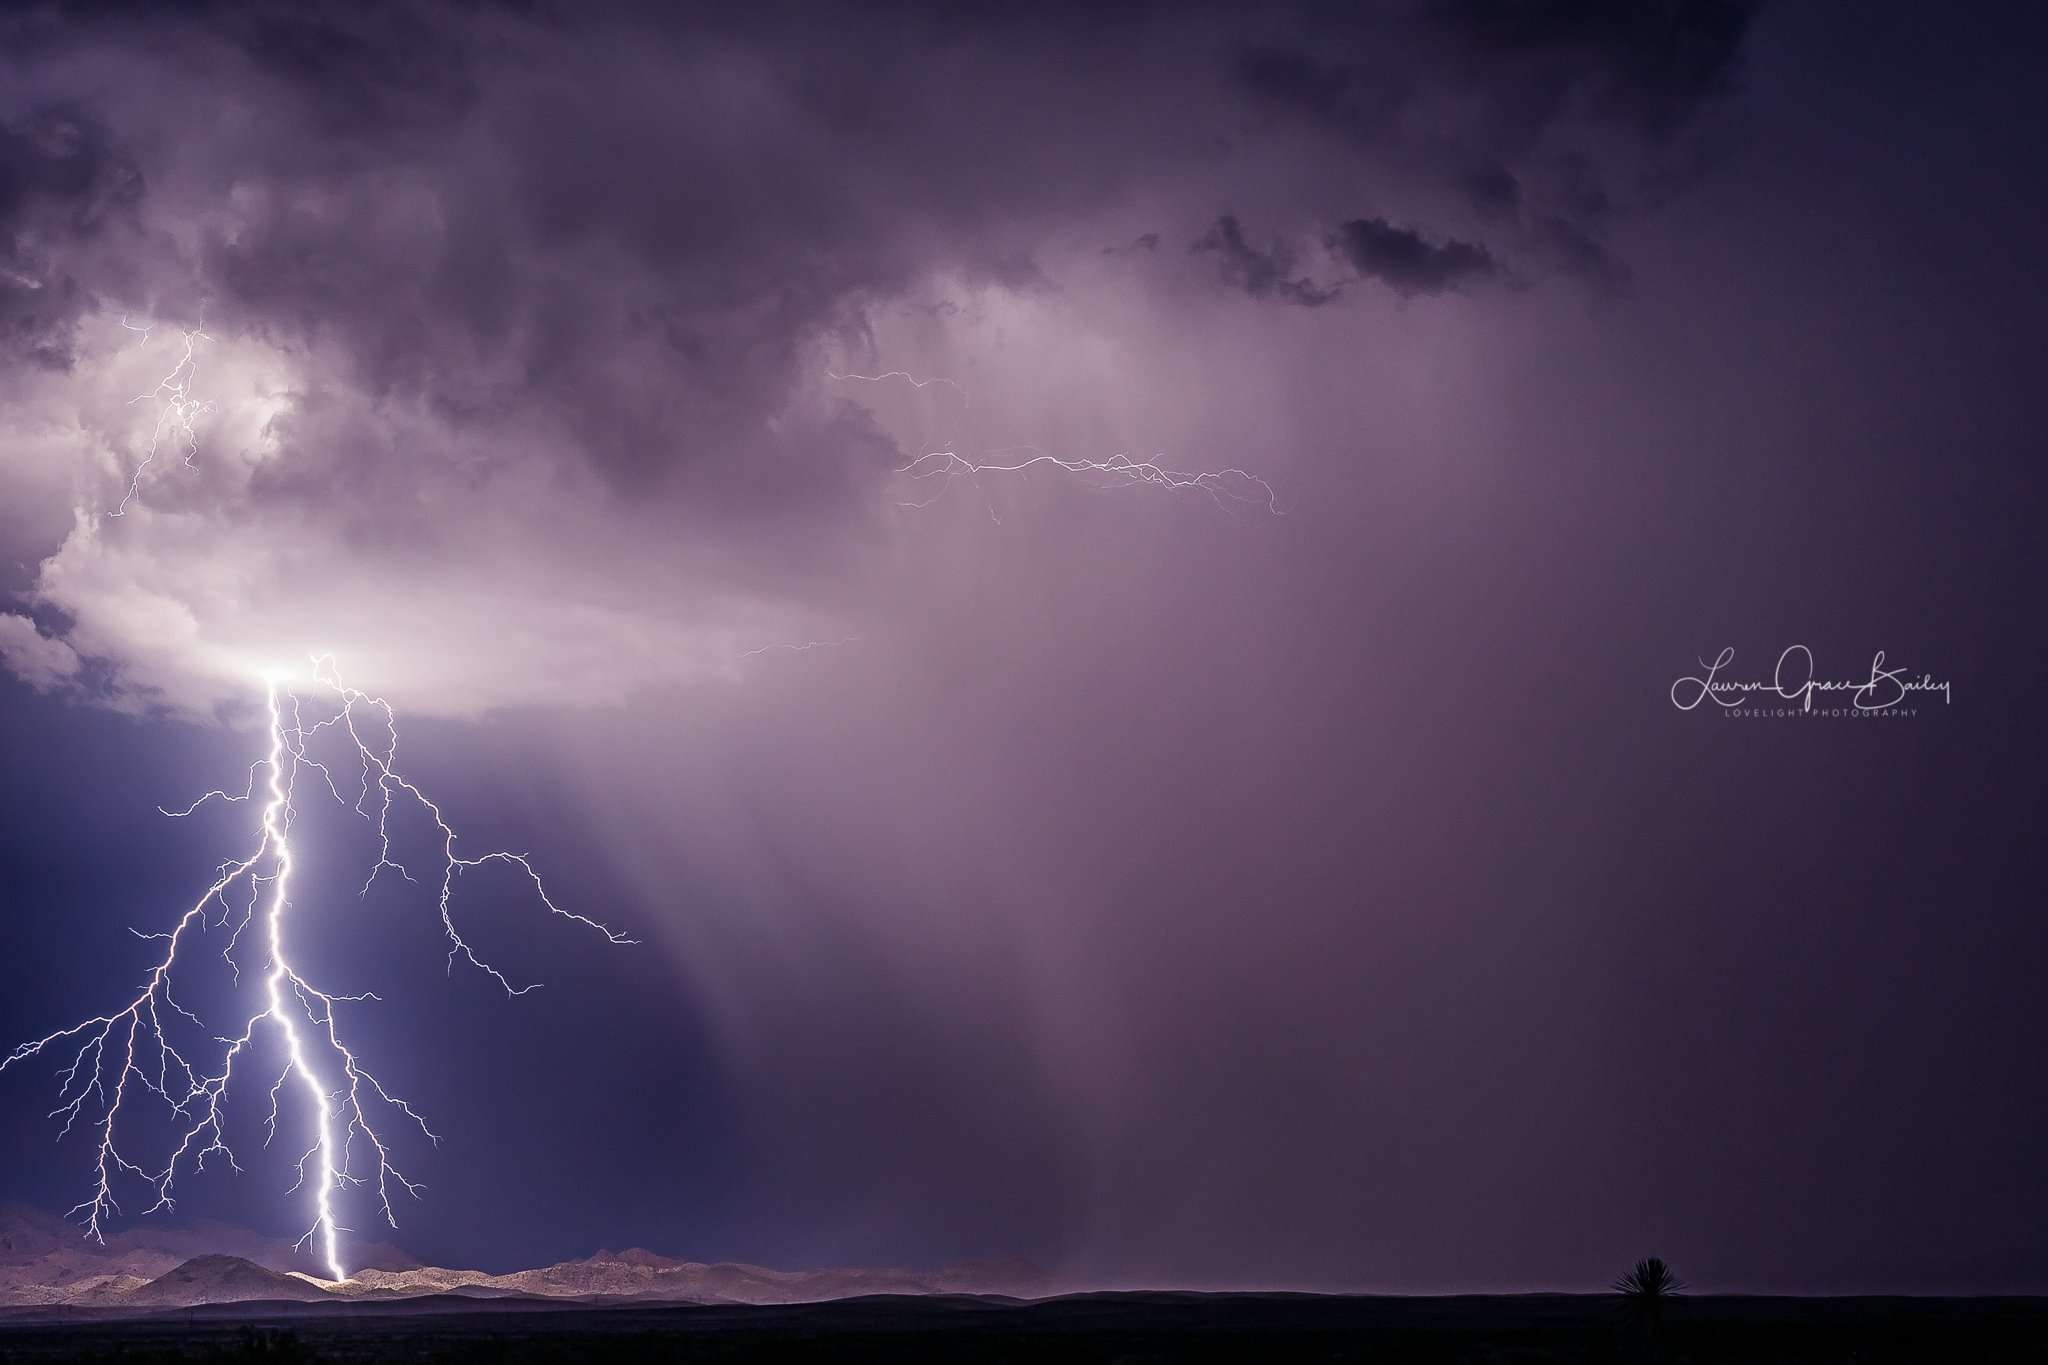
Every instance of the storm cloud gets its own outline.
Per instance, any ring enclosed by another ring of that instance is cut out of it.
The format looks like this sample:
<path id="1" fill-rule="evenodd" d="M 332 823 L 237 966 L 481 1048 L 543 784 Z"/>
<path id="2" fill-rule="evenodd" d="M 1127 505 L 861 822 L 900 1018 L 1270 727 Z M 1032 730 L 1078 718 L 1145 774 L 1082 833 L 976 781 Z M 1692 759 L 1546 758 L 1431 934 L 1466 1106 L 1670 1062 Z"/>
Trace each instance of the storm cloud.
<path id="1" fill-rule="evenodd" d="M 1298 255 L 1428 294 L 1493 271 L 1489 248 L 1352 219 L 1319 245 L 1341 208 L 1312 203 L 1332 174 L 1371 176 L 1374 201 L 1436 206 L 1424 115 L 1477 94 L 1482 114 L 1461 133 L 1496 174 L 1544 184 L 1545 125 L 1606 121 L 1666 138 L 1715 87 L 1731 57 L 1634 61 L 1662 28 L 1608 17 L 1530 30 L 1426 6 L 1347 18 L 1321 47 L 1403 53 L 1401 77 L 1313 67 L 1286 45 L 1312 14 L 1278 11 L 1255 43 L 1220 9 L 1018 13 L 984 25 L 914 6 L 702 18 L 617 6 L 567 13 L 380 3 L 343 14 L 261 5 L 14 18 L 3 215 L 16 226 L 5 309 L 14 353 L 54 378 L 13 410 L 36 424 L 49 395 L 94 393 L 36 478 L 42 498 L 65 481 L 74 513 L 62 544 L 11 546 L 42 565 L 26 601 L 41 629 L 102 666 L 78 675 L 116 705 L 204 709 L 228 699 L 266 650 L 319 647 L 371 659 L 415 705 L 456 710 L 520 700 L 603 699 L 654 680 L 721 672 L 747 647 L 859 623 L 857 580 L 897 532 L 891 473 L 919 453 L 928 413 L 884 430 L 870 399 L 825 377 L 881 363 L 878 338 L 901 308 L 947 315 L 1071 298 L 1103 243 L 1166 233 L 1213 260 L 1217 284 L 1300 305 L 1337 303 L 1339 289 L 1297 269 Z M 208 402 L 193 463 L 150 461 L 126 518 L 101 524 L 148 453 L 151 386 L 182 329 L 200 328 L 191 394 Z M 1122 280 L 1167 327 L 1192 283 L 1171 261 L 1126 257 Z M 469 635 L 474 676 L 407 674 L 410 641 Z M 1258 246 L 1219 203 L 1267 181 L 1287 186 Z M 1348 131 L 1334 146 L 1264 116 L 1275 107 Z M 1672 52 L 1694 50 L 1697 15 L 1670 15 Z M 494 658 L 483 638 L 529 642 L 514 660 Z M 1507 138 L 1498 114 L 1510 106 L 1535 122 Z M 1029 428 L 977 434 L 991 442 L 1037 441 Z M 154 325 L 142 347 L 121 317 Z"/>
<path id="2" fill-rule="evenodd" d="M 142 190 L 137 169 L 118 155 L 88 115 L 60 106 L 44 105 L 26 110 L 0 126 L 0 273 L 0 343 L 15 362 L 61 371 L 72 363 L 71 334 L 94 301 L 81 282 L 52 259 L 67 246 L 87 242 L 104 233 L 110 221 L 131 216 Z"/>
<path id="3" fill-rule="evenodd" d="M 1331 248 L 1363 276 L 1379 280 L 1403 296 L 1439 293 L 1494 274 L 1497 268 L 1486 248 L 1456 239 L 1434 244 L 1413 229 L 1394 226 L 1383 219 L 1356 219 L 1341 225 L 1332 237 Z"/>
<path id="4" fill-rule="evenodd" d="M 1194 244 L 1192 251 L 1215 254 L 1220 276 L 1255 298 L 1273 297 L 1302 306 L 1319 306 L 1337 300 L 1338 290 L 1318 286 L 1305 277 L 1289 278 L 1296 269 L 1296 256 L 1284 243 L 1275 242 L 1263 250 L 1251 246 L 1236 216 L 1226 214 Z"/>
<path id="5" fill-rule="evenodd" d="M 0 958 L 0 1025 L 26 1038 L 77 1012 L 239 827 L 156 815 L 246 771 L 256 670 L 322 649 L 404 715 L 406 760 L 477 846 L 529 850 L 559 898 L 644 940 L 632 951 L 560 937 L 484 891 L 468 925 L 549 988 L 515 1002 L 445 966 L 433 914 L 338 867 L 363 832 L 345 807 L 307 845 L 304 922 L 339 975 L 408 974 L 363 1016 L 366 1040 L 447 1131 L 397 1237 L 430 1260 L 525 1263 L 621 1244 L 773 1264 L 912 1263 L 1027 1254 L 1087 1284 L 1593 1289 L 1648 1252 L 1711 1288 L 2038 1288 L 2040 1048 L 2037 676 L 2041 264 L 2041 21 L 1902 8 L 1399 0 L 1381 5 L 747 5 L 48 5 L 0 17 L 0 322 L 0 644 L 9 797 L 0 850 L 25 935 Z M 1726 645 L 1757 671 L 1800 642 L 1840 675 L 1887 657 L 1956 681 L 1954 706 L 1896 722 L 1738 720 L 1675 711 L 1669 684 Z M 927 451 L 1011 466 L 1045 455 L 1263 478 L 1277 507 L 1057 471 L 917 479 Z M 65 1208 L 77 1168 L 32 1084 L 0 1094 L 8 1193 Z M 218 1181 L 189 1206 L 278 1219 L 269 1184 Z M 159 431 L 167 375 L 193 434 Z"/>

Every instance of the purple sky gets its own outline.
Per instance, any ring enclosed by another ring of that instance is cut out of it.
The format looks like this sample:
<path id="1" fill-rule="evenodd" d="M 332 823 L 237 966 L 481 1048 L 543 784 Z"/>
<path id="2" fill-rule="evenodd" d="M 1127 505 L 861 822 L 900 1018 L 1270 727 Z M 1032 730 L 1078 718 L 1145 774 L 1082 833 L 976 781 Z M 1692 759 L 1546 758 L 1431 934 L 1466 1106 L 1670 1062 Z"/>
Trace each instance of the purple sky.
<path id="1" fill-rule="evenodd" d="M 237 816 L 161 819 L 253 758 L 254 669 L 324 648 L 409 717 L 410 767 L 479 844 L 527 850 L 568 903 L 646 940 L 617 950 L 479 889 L 479 936 L 548 989 L 515 1002 L 442 964 L 431 907 L 351 875 L 362 834 L 328 819 L 298 902 L 335 986 L 375 985 L 363 1046 L 448 1138 L 406 1163 L 429 1189 L 388 1238 L 431 1260 L 506 1268 L 623 1244 L 777 1264 L 913 1263 L 1021 1254 L 1091 1282 L 1411 1289 L 1593 1288 L 1653 1252 L 1700 1288 L 2048 1290 L 2037 1138 L 2047 1114 L 2041 675 L 2043 426 L 2043 21 L 1906 7 L 1456 3 L 1026 7 L 755 5 L 715 23 L 661 7 L 133 5 L 111 17 L 59 4 L 0 21 L 0 740 L 0 1036 L 29 1038 L 126 995 L 159 928 L 234 846 Z M 1825 678 L 1867 677 L 1873 655 L 1954 686 L 1895 719 L 1732 717 L 1672 705 L 1671 684 L 1729 646 L 1746 681 L 1800 644 Z M 1248 471 L 1278 494 L 1265 506 L 1049 472 L 921 484 L 898 471 L 926 449 Z M 52 1141 L 46 1074 L 0 1076 L 0 1195 L 60 1210 L 82 1194 L 87 1153 Z M 160 454 L 117 519 L 182 330 L 198 325 L 192 467 Z M 298 1231 L 261 1157 L 187 1188 L 185 1209 Z"/>

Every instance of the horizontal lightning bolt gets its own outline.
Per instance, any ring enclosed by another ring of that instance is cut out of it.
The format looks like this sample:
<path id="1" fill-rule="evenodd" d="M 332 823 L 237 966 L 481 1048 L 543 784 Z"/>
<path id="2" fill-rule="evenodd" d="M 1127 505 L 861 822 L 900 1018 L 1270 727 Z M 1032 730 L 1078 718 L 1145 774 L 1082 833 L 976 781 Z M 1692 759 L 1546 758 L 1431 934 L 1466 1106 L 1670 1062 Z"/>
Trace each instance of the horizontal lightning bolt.
<path id="1" fill-rule="evenodd" d="M 776 641 L 743 651 L 739 654 L 738 658 L 748 658 L 760 656 L 775 650 L 798 652 L 807 652 L 812 650 L 838 648 L 858 641 L 860 636 L 847 636 L 837 639 L 821 639 L 798 642 L 788 641 Z"/>
<path id="2" fill-rule="evenodd" d="M 928 451 L 895 471 L 918 480 L 939 480 L 939 490 L 926 499 L 898 504 L 912 509 L 928 507 L 943 497 L 953 481 L 962 477 L 973 481 L 986 474 L 1025 474 L 1040 468 L 1093 477 L 1103 487 L 1150 486 L 1172 490 L 1202 492 L 1221 504 L 1236 502 L 1260 505 L 1273 514 L 1280 514 L 1276 492 L 1266 481 L 1237 467 L 1207 472 L 1181 471 L 1119 453 L 1104 460 L 1060 458 L 1027 445 L 978 460 L 951 450 Z M 991 518 L 995 518 L 994 506 L 990 503 Z"/>
<path id="3" fill-rule="evenodd" d="M 950 387 L 961 396 L 962 406 L 971 406 L 971 396 L 966 388 L 952 379 L 943 377 L 918 378 L 906 371 L 896 370 L 877 375 L 855 374 L 841 374 L 830 371 L 826 372 L 829 378 L 841 382 L 853 381 L 879 384 L 894 379 L 904 380 L 912 387 L 920 390 L 937 385 Z"/>
<path id="4" fill-rule="evenodd" d="M 894 472 L 917 481 L 937 481 L 936 491 L 922 500 L 899 502 L 902 507 L 921 510 L 941 500 L 954 482 L 964 478 L 979 488 L 981 475 L 1028 475 L 1035 470 L 1055 470 L 1089 479 L 1099 487 L 1120 488 L 1147 486 L 1169 490 L 1199 492 L 1224 505 L 1242 503 L 1261 507 L 1276 515 L 1280 513 L 1276 491 L 1263 479 L 1237 467 L 1211 471 L 1183 471 L 1160 464 L 1159 457 L 1143 460 L 1121 452 L 1101 460 L 1059 457 L 1029 445 L 1015 446 L 978 457 L 962 453 L 947 442 L 944 448 L 928 448 Z M 963 410 L 972 403 L 967 388 L 946 377 L 918 378 L 906 371 L 896 370 L 874 375 L 825 372 L 832 380 L 874 383 L 901 380 L 920 391 L 935 385 L 946 385 L 960 395 Z M 994 503 L 983 494 L 992 519 L 999 521 Z"/>

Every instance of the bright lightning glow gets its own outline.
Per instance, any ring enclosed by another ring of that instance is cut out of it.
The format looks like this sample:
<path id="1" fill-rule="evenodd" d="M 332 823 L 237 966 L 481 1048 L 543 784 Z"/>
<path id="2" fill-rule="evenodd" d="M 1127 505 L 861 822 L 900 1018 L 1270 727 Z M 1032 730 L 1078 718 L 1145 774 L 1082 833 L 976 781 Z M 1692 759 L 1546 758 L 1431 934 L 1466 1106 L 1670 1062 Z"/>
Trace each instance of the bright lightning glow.
<path id="1" fill-rule="evenodd" d="M 183 349 L 172 369 L 150 390 L 129 400 L 131 404 L 153 399 L 162 400 L 147 447 L 118 506 L 106 514 L 114 518 L 124 515 L 130 502 L 138 495 L 144 474 L 154 460 L 167 435 L 178 449 L 187 467 L 192 469 L 191 457 L 198 450 L 194 419 L 214 409 L 213 401 L 194 398 L 191 387 L 196 372 L 195 343 L 200 340 L 213 340 L 198 328 L 182 331 Z M 121 326 L 142 334 L 138 346 L 145 346 L 155 325 L 135 326 L 123 316 Z"/>
<path id="2" fill-rule="evenodd" d="M 187 816 L 210 800 L 261 803 L 247 856 L 222 864 L 217 877 L 168 932 L 138 936 L 166 941 L 165 953 L 128 1004 L 21 1045 L 0 1062 L 0 1070 L 51 1051 L 70 1059 L 58 1070 L 60 1137 L 82 1124 L 97 1137 L 92 1193 L 71 1210 L 95 1239 L 118 1209 L 115 1182 L 131 1176 L 153 1196 L 145 1213 L 172 1206 L 175 1179 L 217 1157 L 238 1168 L 224 1128 L 230 1083 L 254 1065 L 268 1035 L 281 1066 L 270 1084 L 265 1144 L 274 1137 L 288 1086 L 296 1085 L 312 1130 L 311 1144 L 298 1162 L 299 1184 L 312 1192 L 312 1219 L 300 1247 L 311 1246 L 334 1279 L 346 1279 L 337 1196 L 356 1186 L 373 1190 L 382 1218 L 395 1228 L 394 1185 L 417 1198 L 421 1187 L 400 1173 L 372 1117 L 400 1118 L 437 1143 L 421 1115 L 377 1080 L 342 1037 L 337 1007 L 376 998 L 323 991 L 293 962 L 288 928 L 294 912 L 291 831 L 302 778 L 349 807 L 373 826 L 380 849 L 363 891 L 387 868 L 409 881 L 420 880 L 393 852 L 393 817 L 407 808 L 426 818 L 438 850 L 436 902 L 449 947 L 449 968 L 460 958 L 485 972 L 511 995 L 528 992 L 478 955 L 457 928 L 451 904 L 459 875 L 491 863 L 508 863 L 523 871 L 542 907 L 623 944 L 633 941 L 597 922 L 559 908 L 524 855 L 497 851 L 470 857 L 457 853 L 457 836 L 438 806 L 395 767 L 399 732 L 389 703 L 343 684 L 330 658 L 317 658 L 303 695 L 276 675 L 264 679 L 269 741 L 240 796 L 214 790 L 174 816 Z M 231 929 L 222 954 L 238 987 L 256 944 L 263 953 L 260 996 L 244 1000 L 236 1035 L 215 1034 L 172 990 L 195 930 Z M 168 1154 L 146 1165 L 129 1144 L 133 1109 L 152 1101 L 171 1121 Z"/>

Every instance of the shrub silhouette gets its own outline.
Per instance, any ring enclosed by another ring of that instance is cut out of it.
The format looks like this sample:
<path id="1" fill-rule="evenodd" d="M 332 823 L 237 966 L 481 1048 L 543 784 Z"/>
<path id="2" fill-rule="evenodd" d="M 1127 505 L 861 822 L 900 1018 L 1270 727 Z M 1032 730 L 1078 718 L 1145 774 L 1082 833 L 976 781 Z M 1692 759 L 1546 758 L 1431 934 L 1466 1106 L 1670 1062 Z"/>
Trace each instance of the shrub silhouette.
<path id="1" fill-rule="evenodd" d="M 1618 1278 L 1611 1287 L 1621 1296 L 1621 1307 L 1624 1325 L 1639 1342 L 1642 1357 L 1654 1361 L 1659 1351 L 1665 1307 L 1685 1287 L 1662 1257 L 1649 1257 L 1638 1261 L 1632 1269 Z"/>

